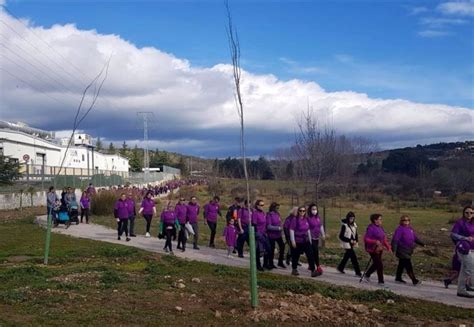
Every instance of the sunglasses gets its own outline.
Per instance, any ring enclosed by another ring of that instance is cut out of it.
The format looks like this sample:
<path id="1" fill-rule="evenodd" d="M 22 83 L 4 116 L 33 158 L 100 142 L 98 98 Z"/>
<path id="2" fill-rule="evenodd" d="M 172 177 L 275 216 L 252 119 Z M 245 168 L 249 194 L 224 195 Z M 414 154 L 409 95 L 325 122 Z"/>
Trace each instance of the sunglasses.
<path id="1" fill-rule="evenodd" d="M 470 211 L 466 211 L 465 214 L 474 214 L 474 212 Z"/>
<path id="2" fill-rule="evenodd" d="M 300 210 L 297 211 L 299 212 L 306 212 L 306 210 L 302 209 Z"/>
<path id="3" fill-rule="evenodd" d="M 409 223 L 410 219 L 402 219 L 402 221 L 408 221 Z"/>

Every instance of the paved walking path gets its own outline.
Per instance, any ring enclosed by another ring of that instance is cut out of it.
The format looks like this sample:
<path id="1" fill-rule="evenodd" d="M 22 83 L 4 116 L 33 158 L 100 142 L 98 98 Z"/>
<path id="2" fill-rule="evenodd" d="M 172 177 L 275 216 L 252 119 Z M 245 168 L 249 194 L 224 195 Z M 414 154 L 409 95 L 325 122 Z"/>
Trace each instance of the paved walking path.
<path id="1" fill-rule="evenodd" d="M 157 253 L 166 253 L 163 249 L 165 241 L 157 239 L 156 237 L 146 238 L 140 235 L 134 238 L 129 242 L 126 243 L 123 236 L 121 241 L 117 240 L 117 234 L 116 230 L 100 225 L 94 224 L 81 224 L 79 225 L 73 225 L 66 230 L 63 224 L 56 228 L 52 229 L 53 232 L 80 238 L 84 238 L 89 239 L 134 247 Z M 421 299 L 466 308 L 474 308 L 474 299 L 464 298 L 456 296 L 456 288 L 452 285 L 450 289 L 445 289 L 441 282 L 423 281 L 422 285 L 414 287 L 410 284 L 402 285 L 394 282 L 394 276 L 385 276 L 385 286 L 394 293 L 408 297 Z M 249 264 L 248 257 L 244 258 L 236 258 L 238 257 L 227 258 L 227 250 L 209 248 L 204 246 L 200 246 L 200 250 L 193 250 L 191 245 L 184 253 L 179 250 L 174 252 L 177 257 L 186 259 L 225 265 L 248 268 Z M 349 286 L 363 289 L 374 290 L 381 289 L 377 285 L 375 273 L 370 279 L 375 279 L 370 283 L 359 283 L 359 279 L 347 269 L 346 274 L 339 273 L 335 268 L 327 267 L 323 267 L 324 271 L 323 275 L 316 278 L 311 278 L 310 273 L 304 265 L 299 268 L 300 276 L 294 278 L 304 278 L 310 280 L 316 280 L 340 286 Z M 286 269 L 273 269 L 270 273 L 290 276 L 290 267 Z M 38 223 L 44 226 L 46 225 L 46 216 L 41 216 L 36 219 Z M 176 243 L 175 241 L 172 246 L 175 247 Z"/>

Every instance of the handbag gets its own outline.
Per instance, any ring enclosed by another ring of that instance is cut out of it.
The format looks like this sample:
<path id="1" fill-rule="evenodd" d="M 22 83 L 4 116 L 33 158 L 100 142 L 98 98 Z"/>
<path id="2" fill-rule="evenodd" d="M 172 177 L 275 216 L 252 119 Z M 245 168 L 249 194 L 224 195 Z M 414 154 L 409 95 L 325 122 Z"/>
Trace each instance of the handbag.
<path id="1" fill-rule="evenodd" d="M 189 234 L 194 235 L 195 235 L 194 229 L 193 229 L 192 225 L 188 222 L 186 222 L 185 227 Z"/>

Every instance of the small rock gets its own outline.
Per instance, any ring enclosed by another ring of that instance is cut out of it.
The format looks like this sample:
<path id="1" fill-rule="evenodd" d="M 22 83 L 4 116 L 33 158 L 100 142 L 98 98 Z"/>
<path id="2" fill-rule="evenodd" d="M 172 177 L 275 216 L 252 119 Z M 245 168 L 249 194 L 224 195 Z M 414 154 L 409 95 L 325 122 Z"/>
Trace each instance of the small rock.
<path id="1" fill-rule="evenodd" d="M 235 315 L 237 311 L 235 310 L 237 309 L 231 309 L 231 311 L 230 311 L 232 315 Z"/>
<path id="2" fill-rule="evenodd" d="M 181 283 L 177 283 L 176 287 L 179 289 L 182 289 L 186 287 L 185 284 Z"/>
<path id="3" fill-rule="evenodd" d="M 166 275 L 165 274 L 164 279 L 169 279 L 172 277 L 170 275 Z"/>
<path id="4" fill-rule="evenodd" d="M 288 308 L 289 306 L 290 305 L 286 302 L 282 301 L 281 303 L 280 301 L 280 307 L 284 308 Z"/>
<path id="5" fill-rule="evenodd" d="M 288 296 L 293 296 L 293 293 L 291 291 L 288 291 L 284 294 Z"/>
<path id="6" fill-rule="evenodd" d="M 201 280 L 198 278 L 192 278 L 192 282 L 199 283 L 201 283 Z"/>
<path id="7" fill-rule="evenodd" d="M 388 299 L 386 303 L 389 304 L 395 304 L 395 301 L 392 299 Z"/>
<path id="8" fill-rule="evenodd" d="M 179 306 L 176 306 L 175 309 L 176 311 L 181 312 L 183 311 L 183 308 Z"/>
<path id="9" fill-rule="evenodd" d="M 445 232 L 449 230 L 446 228 L 441 228 L 440 231 L 441 231 Z M 461 327 L 461 325 L 459 326 Z"/>
<path id="10" fill-rule="evenodd" d="M 374 308 L 372 310 L 373 313 L 380 313 L 381 311 L 381 310 Z"/>
<path id="11" fill-rule="evenodd" d="M 180 279 L 176 282 L 181 283 L 185 282 L 184 281 L 183 279 Z"/>
<path id="12" fill-rule="evenodd" d="M 221 312 L 217 310 L 215 312 L 215 317 L 217 318 L 221 318 L 222 316 Z"/>
<path id="13" fill-rule="evenodd" d="M 114 288 L 113 293 L 117 293 L 118 291 L 119 290 L 115 289 Z"/>
<path id="14" fill-rule="evenodd" d="M 191 293 L 190 298 L 195 298 L 196 296 L 196 294 L 192 294 Z"/>

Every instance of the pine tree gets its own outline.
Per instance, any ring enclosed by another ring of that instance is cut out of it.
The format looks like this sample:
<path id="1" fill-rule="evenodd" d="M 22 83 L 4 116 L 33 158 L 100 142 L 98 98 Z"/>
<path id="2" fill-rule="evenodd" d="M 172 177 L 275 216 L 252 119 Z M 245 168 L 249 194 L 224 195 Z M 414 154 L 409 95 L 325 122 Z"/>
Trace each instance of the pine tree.
<path id="1" fill-rule="evenodd" d="M 19 171 L 20 167 L 18 161 L 13 160 L 0 154 L 0 185 L 10 185 L 14 182 L 13 181 L 18 179 L 21 175 Z"/>
<path id="2" fill-rule="evenodd" d="M 108 151 L 108 153 L 111 154 L 115 154 L 116 152 L 116 150 L 112 142 L 109 144 Z"/>
<path id="3" fill-rule="evenodd" d="M 132 172 L 138 172 L 142 171 L 143 163 L 142 159 L 143 159 L 142 153 L 138 148 L 136 144 L 134 148 L 132 151 L 131 158 L 130 156 L 129 162 L 130 168 Z"/>
<path id="4" fill-rule="evenodd" d="M 119 151 L 120 155 L 126 157 L 127 155 L 128 150 L 128 146 L 125 141 L 124 141 L 120 150 Z"/>
<path id="5" fill-rule="evenodd" d="M 101 140 L 100 137 L 98 137 L 96 143 L 96 151 L 101 152 L 99 151 L 103 150 L 103 145 Z"/>

